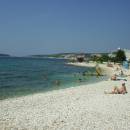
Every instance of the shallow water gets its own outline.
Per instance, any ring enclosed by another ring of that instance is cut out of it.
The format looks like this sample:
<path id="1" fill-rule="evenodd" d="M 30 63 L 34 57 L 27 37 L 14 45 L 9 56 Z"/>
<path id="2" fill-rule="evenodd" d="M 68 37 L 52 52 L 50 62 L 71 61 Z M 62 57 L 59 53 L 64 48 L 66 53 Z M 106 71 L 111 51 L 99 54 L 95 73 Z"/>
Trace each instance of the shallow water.
<path id="1" fill-rule="evenodd" d="M 93 76 L 83 76 L 83 71 L 94 72 L 96 68 L 82 67 L 78 67 L 67 65 L 66 64 L 66 60 L 57 59 L 53 59 L 23 58 L 2 58 L 1 56 L 0 61 L 0 99 L 3 99 L 11 97 L 20 96 L 29 94 L 33 93 L 49 91 L 57 89 L 61 89 L 65 88 L 72 87 L 93 82 L 94 82 L 101 79 L 98 78 Z"/>

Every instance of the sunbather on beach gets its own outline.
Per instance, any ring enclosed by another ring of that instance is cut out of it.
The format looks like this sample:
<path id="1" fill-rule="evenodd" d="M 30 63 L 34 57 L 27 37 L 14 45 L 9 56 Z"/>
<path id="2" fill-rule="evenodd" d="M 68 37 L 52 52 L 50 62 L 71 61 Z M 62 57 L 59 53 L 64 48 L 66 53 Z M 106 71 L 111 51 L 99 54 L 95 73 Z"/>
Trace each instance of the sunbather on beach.
<path id="1" fill-rule="evenodd" d="M 117 76 L 115 73 L 111 78 L 111 80 L 116 80 L 114 81 L 118 80 L 122 80 L 127 81 L 127 79 L 122 76 Z"/>
<path id="2" fill-rule="evenodd" d="M 121 69 L 120 75 L 123 76 L 124 76 L 124 73 Z"/>
<path id="3" fill-rule="evenodd" d="M 126 94 L 127 92 L 127 90 L 124 82 L 121 87 L 117 88 L 119 87 L 114 87 L 111 92 L 106 92 L 106 91 L 103 93 L 108 94 Z"/>
<path id="4" fill-rule="evenodd" d="M 117 78 L 117 77 L 115 73 L 111 78 L 111 80 L 116 80 Z"/>

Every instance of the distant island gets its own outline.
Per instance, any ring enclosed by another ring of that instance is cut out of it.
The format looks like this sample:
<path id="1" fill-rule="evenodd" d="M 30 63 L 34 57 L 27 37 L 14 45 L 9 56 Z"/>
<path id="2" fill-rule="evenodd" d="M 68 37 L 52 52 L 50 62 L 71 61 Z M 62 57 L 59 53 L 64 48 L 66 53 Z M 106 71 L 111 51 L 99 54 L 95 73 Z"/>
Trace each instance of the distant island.
<path id="1" fill-rule="evenodd" d="M 10 57 L 10 55 L 8 54 L 0 54 L 0 57 Z"/>

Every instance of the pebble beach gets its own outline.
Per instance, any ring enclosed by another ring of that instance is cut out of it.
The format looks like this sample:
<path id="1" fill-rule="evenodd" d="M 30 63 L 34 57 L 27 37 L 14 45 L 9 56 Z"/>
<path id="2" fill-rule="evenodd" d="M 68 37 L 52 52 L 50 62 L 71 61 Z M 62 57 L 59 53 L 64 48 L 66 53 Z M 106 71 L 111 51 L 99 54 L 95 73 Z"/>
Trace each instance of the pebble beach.
<path id="1" fill-rule="evenodd" d="M 34 94 L 15 98 L 11 98 L 3 100 L 0 100 L 0 130 L 129 130 L 130 128 L 130 76 L 126 76 L 127 81 L 116 81 L 106 80 L 101 81 L 96 83 L 79 86 L 65 89 L 50 91 L 50 92 Z M 104 91 L 110 91 L 113 86 L 120 86 L 124 82 L 125 82 L 127 89 L 128 93 L 123 95 L 124 94 L 104 94 Z M 115 71 L 110 68 L 104 67 L 105 72 L 111 75 Z"/>

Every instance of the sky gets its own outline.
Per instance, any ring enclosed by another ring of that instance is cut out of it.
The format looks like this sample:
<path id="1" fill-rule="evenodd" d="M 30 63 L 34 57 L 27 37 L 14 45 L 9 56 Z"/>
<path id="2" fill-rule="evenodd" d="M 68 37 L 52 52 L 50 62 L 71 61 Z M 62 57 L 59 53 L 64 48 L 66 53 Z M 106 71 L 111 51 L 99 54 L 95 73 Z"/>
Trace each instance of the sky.
<path id="1" fill-rule="evenodd" d="M 130 49 L 130 0 L 0 0 L 0 53 L 4 53 L 9 54 L 16 56 L 22 56 L 36 54 L 49 54 L 66 52 L 108 52 L 117 48 L 117 47 L 126 48 Z"/>

